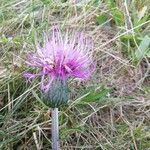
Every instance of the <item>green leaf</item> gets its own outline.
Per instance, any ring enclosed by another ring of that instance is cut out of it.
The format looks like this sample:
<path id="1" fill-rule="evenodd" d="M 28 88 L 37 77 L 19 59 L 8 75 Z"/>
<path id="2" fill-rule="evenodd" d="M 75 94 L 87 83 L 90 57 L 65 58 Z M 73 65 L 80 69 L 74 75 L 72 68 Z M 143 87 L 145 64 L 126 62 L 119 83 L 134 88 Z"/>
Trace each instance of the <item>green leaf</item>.
<path id="1" fill-rule="evenodd" d="M 96 17 L 96 21 L 99 25 L 105 23 L 107 20 L 107 16 L 105 15 L 100 15 Z"/>
<path id="2" fill-rule="evenodd" d="M 98 102 L 105 98 L 109 91 L 109 89 L 101 89 L 103 90 L 92 91 L 80 101 L 88 103 L 93 102 Z"/>
<path id="3" fill-rule="evenodd" d="M 117 3 L 113 0 L 106 0 L 107 5 L 108 3 L 108 7 L 109 7 L 112 14 L 112 17 L 114 21 L 117 26 L 121 26 L 124 25 L 124 15 L 122 11 L 118 8 Z"/>
<path id="4" fill-rule="evenodd" d="M 7 134 L 2 130 L 0 130 L 0 136 L 3 137 L 7 136 Z"/>
<path id="5" fill-rule="evenodd" d="M 0 37 L 0 43 L 6 44 L 8 41 L 8 40 L 5 36 L 1 36 L 3 37 Z"/>
<path id="6" fill-rule="evenodd" d="M 48 108 L 49 108 L 49 107 L 45 105 L 43 101 L 42 101 L 34 90 L 32 90 L 32 93 L 34 97 L 35 97 L 37 101 L 43 105 L 43 107 Z"/>
<path id="7" fill-rule="evenodd" d="M 137 61 L 139 61 L 140 62 L 147 53 L 149 49 L 148 49 L 150 45 L 150 37 L 147 35 L 146 35 L 141 42 L 138 48 L 135 52 L 135 54 Z"/>
<path id="8" fill-rule="evenodd" d="M 147 52 L 147 57 L 150 57 L 150 48 Z"/>
<path id="9" fill-rule="evenodd" d="M 116 25 L 121 26 L 124 24 L 124 17 L 123 12 L 118 9 L 117 9 L 113 11 L 112 12 L 113 18 L 116 24 Z"/>
<path id="10" fill-rule="evenodd" d="M 110 8 L 116 7 L 116 4 L 114 0 L 106 0 L 107 3 Z"/>
<path id="11" fill-rule="evenodd" d="M 45 6 L 46 5 L 47 5 L 51 3 L 51 0 L 41 0 Z"/>
<path id="12" fill-rule="evenodd" d="M 139 21 L 140 20 L 145 16 L 148 9 L 148 8 L 149 7 L 145 6 L 141 8 L 142 9 L 137 12 L 138 16 Z"/>

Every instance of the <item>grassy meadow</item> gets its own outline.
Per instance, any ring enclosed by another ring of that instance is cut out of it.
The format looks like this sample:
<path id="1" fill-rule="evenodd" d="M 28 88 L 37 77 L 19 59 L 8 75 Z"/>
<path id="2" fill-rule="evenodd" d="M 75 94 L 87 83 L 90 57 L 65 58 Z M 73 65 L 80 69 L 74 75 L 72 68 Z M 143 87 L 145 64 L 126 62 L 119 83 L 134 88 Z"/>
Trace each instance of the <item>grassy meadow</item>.
<path id="1" fill-rule="evenodd" d="M 69 83 L 70 93 L 68 106 L 61 107 L 59 111 L 60 142 L 61 150 L 150 150 L 150 11 L 150 0 L 54 0 L 0 0 L 0 150 L 47 150 L 51 149 L 51 126 L 50 109 L 42 102 L 42 94 L 39 87 L 39 79 L 34 79 L 30 85 L 23 77 L 23 73 L 31 69 L 24 63 L 28 52 L 36 51 L 36 41 L 42 41 L 44 32 L 48 33 L 53 25 L 59 25 L 64 32 L 67 29 L 78 31 L 82 31 L 94 42 L 93 53 L 93 59 L 96 65 L 96 69 L 92 77 L 87 81 L 71 80 Z"/>

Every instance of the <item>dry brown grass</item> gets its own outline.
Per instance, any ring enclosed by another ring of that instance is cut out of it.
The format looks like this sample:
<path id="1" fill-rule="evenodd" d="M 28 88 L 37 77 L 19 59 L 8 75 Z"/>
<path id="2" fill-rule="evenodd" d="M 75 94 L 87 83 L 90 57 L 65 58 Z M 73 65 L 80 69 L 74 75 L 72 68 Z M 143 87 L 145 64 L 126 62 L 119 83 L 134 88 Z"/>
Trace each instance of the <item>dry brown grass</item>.
<path id="1" fill-rule="evenodd" d="M 120 37 L 129 33 L 125 30 L 125 26 L 119 27 L 114 24 L 112 15 L 110 9 L 105 2 L 98 1 L 98 4 L 88 3 L 85 2 L 77 3 L 70 1 L 66 3 L 50 3 L 46 0 L 24 1 L 14 1 L 7 2 L 3 1 L 0 8 L 1 12 L 6 12 L 4 19 L 1 19 L 0 29 L 1 33 L 0 42 L 0 61 L 1 59 L 0 68 L 0 106 L 1 110 L 0 119 L 0 149 L 5 150 L 40 150 L 48 150 L 51 144 L 50 139 L 50 124 L 48 108 L 42 104 L 40 91 L 38 89 L 38 80 L 31 85 L 26 84 L 22 76 L 22 72 L 26 69 L 23 63 L 25 57 L 24 53 L 35 50 L 35 35 L 39 34 L 39 39 L 42 38 L 43 31 L 48 32 L 51 26 L 57 24 L 61 26 L 63 30 L 70 28 L 76 30 L 84 30 L 86 35 L 94 41 L 93 56 L 96 63 L 96 71 L 92 79 L 87 82 L 80 83 L 77 81 L 70 83 L 72 93 L 72 97 L 69 103 L 69 107 L 62 108 L 60 111 L 60 126 L 61 150 L 77 150 L 81 149 L 88 150 L 148 150 L 150 147 L 150 129 L 149 125 L 150 119 L 150 106 L 149 71 L 150 69 L 148 59 L 136 65 L 132 62 L 131 57 L 125 57 L 123 49 L 124 44 L 128 49 L 128 44 L 122 42 Z M 87 93 L 100 88 L 110 89 L 105 97 L 92 103 L 81 103 Z M 103 14 L 108 14 L 108 22 L 101 25 L 96 24 L 96 16 Z M 133 27 L 137 29 L 148 24 L 146 20 L 145 22 Z"/>

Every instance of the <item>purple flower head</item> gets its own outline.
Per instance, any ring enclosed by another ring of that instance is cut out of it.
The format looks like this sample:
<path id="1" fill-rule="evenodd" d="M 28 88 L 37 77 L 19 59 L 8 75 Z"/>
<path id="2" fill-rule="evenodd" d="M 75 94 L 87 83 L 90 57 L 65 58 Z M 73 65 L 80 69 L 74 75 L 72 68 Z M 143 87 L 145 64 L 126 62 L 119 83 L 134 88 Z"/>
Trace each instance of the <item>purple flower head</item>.
<path id="1" fill-rule="evenodd" d="M 65 81 L 69 78 L 73 77 L 74 78 L 78 78 L 83 80 L 89 78 L 94 70 L 94 66 L 92 60 L 92 55 L 91 51 L 92 45 L 90 41 L 86 38 L 84 37 L 83 33 L 79 33 L 73 34 L 72 33 L 68 31 L 64 34 L 62 34 L 60 30 L 57 28 L 53 28 L 52 31 L 50 38 L 45 37 L 45 43 L 43 47 L 37 45 L 37 51 L 34 53 L 30 53 L 28 56 L 27 62 L 26 62 L 29 66 L 39 68 L 39 72 L 34 74 L 29 73 L 25 73 L 24 76 L 29 79 L 32 79 L 36 77 L 41 77 L 41 89 L 46 93 L 49 89 L 53 81 L 57 79 L 58 78 L 63 81 Z"/>

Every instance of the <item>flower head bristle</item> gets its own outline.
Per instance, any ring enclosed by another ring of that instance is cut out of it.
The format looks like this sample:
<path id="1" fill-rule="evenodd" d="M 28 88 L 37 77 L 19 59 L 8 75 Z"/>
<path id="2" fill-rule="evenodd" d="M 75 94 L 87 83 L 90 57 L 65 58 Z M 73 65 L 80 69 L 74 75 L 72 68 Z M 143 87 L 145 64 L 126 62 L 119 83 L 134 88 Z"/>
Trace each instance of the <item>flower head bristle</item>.
<path id="1" fill-rule="evenodd" d="M 37 44 L 37 51 L 34 53 L 30 53 L 28 56 L 27 65 L 38 68 L 40 69 L 39 73 L 35 74 L 26 73 L 24 77 L 31 79 L 37 77 L 41 77 L 41 89 L 46 93 L 48 92 L 52 94 L 53 90 L 49 89 L 52 88 L 56 89 L 55 90 L 63 85 L 62 83 L 66 82 L 69 78 L 78 78 L 82 80 L 87 79 L 89 78 L 94 70 L 94 66 L 92 61 L 91 52 L 91 44 L 88 39 L 84 37 L 83 33 L 73 34 L 72 34 L 68 31 L 64 34 L 62 34 L 59 28 L 54 27 L 52 30 L 52 33 L 50 37 L 45 36 L 45 43 L 43 47 L 39 46 L 39 44 Z M 60 85 L 58 86 L 54 88 L 53 84 L 54 82 L 58 84 Z M 63 82 L 60 81 L 62 80 Z"/>

